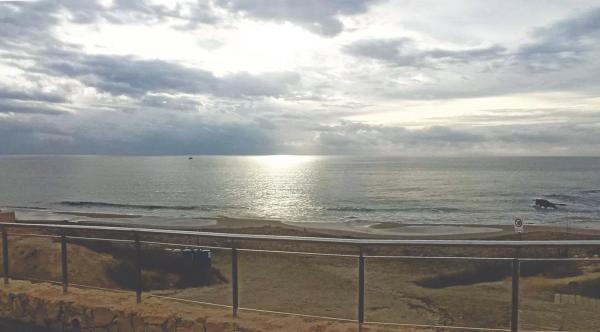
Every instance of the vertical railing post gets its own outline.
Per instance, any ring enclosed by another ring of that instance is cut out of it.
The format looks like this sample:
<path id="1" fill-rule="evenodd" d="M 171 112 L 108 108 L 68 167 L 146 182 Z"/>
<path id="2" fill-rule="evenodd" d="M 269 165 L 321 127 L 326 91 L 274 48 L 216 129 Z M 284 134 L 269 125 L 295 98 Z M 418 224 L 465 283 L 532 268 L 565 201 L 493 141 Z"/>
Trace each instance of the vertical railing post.
<path id="1" fill-rule="evenodd" d="M 8 236 L 7 231 L 5 226 L 3 226 L 2 229 L 2 238 L 3 260 L 3 270 L 4 284 L 8 284 L 9 282 L 9 263 L 8 242 Z"/>
<path id="2" fill-rule="evenodd" d="M 138 236 L 136 236 L 135 241 L 135 248 L 136 254 L 135 252 L 136 268 L 136 301 L 137 303 L 141 303 L 142 297 L 142 262 L 141 247 L 141 243 Z"/>
<path id="3" fill-rule="evenodd" d="M 517 332 L 519 329 L 519 292 L 520 270 L 520 262 L 517 253 L 517 257 L 512 260 L 512 290 L 511 313 L 511 332 Z"/>
<path id="4" fill-rule="evenodd" d="M 234 242 L 232 240 L 232 254 L 231 259 L 232 277 L 232 300 L 233 318 L 237 317 L 239 307 L 238 286 L 238 251 L 236 247 Z"/>
<path id="5" fill-rule="evenodd" d="M 364 250 L 362 246 L 360 248 L 360 253 L 358 259 L 358 317 L 359 331 L 362 331 L 362 324 L 364 323 L 365 309 L 365 265 Z"/>
<path id="6" fill-rule="evenodd" d="M 68 289 L 68 269 L 67 248 L 67 238 L 65 235 L 61 235 L 61 257 L 62 275 L 62 279 L 63 293 L 67 293 Z"/>

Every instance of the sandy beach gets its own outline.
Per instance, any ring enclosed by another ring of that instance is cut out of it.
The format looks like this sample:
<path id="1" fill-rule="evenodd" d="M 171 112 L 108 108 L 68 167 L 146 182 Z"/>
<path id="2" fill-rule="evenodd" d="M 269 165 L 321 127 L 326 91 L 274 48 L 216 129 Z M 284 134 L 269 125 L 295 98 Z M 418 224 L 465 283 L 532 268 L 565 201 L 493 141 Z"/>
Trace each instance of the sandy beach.
<path id="1" fill-rule="evenodd" d="M 334 236 L 409 238 L 454 238 L 458 239 L 469 238 L 475 239 L 509 235 L 514 233 L 514 228 L 510 219 L 503 224 L 465 224 L 447 223 L 425 224 L 389 222 L 373 222 L 363 221 L 342 223 L 338 222 L 291 222 L 283 220 L 248 218 L 217 217 L 211 218 L 182 218 L 152 217 L 130 214 L 94 212 L 53 211 L 24 209 L 17 210 L 17 219 L 23 222 L 46 223 L 61 223 L 133 227 L 162 228 L 193 230 L 212 230 L 217 229 L 229 232 L 257 232 L 264 229 L 265 234 L 276 234 L 288 229 L 292 233 L 309 233 Z M 600 234 L 600 223 L 592 221 L 565 221 L 561 223 L 549 224 L 529 224 L 525 222 L 526 232 L 541 232 L 580 234 Z"/>

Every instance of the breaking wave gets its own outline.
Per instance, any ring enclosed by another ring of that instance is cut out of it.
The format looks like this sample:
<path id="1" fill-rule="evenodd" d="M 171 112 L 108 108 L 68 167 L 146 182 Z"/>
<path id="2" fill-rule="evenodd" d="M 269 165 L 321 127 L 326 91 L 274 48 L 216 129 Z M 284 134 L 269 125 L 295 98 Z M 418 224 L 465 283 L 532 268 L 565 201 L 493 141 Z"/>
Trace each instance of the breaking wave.
<path id="1" fill-rule="evenodd" d="M 395 208 L 376 208 L 354 207 L 350 207 L 346 206 L 344 207 L 330 207 L 325 209 L 328 211 L 353 212 L 363 212 L 367 213 L 372 212 L 421 212 L 444 213 L 448 213 L 464 211 L 458 208 L 444 207 L 417 207 Z"/>
<path id="2" fill-rule="evenodd" d="M 84 201 L 62 201 L 57 204 L 64 206 L 86 208 L 110 208 L 127 209 L 154 210 L 170 210 L 193 211 L 193 210 L 200 211 L 210 211 L 222 209 L 244 209 L 243 207 L 233 206 L 202 205 L 166 205 L 144 204 L 134 204 L 114 203 L 106 202 Z"/>

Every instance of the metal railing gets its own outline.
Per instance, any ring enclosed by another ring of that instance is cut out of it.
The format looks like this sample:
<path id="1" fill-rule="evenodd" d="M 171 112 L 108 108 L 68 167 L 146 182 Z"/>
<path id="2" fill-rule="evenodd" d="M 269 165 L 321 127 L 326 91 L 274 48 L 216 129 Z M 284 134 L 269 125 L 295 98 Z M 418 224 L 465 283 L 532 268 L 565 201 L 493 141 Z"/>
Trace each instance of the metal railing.
<path id="1" fill-rule="evenodd" d="M 15 223 L 0 223 L 2 239 L 3 273 L 4 283 L 8 285 L 11 275 L 9 269 L 8 229 L 34 229 L 54 232 L 54 235 L 16 233 L 15 236 L 39 236 L 60 239 L 62 287 L 64 293 L 68 292 L 69 285 L 92 288 L 103 289 L 70 283 L 68 275 L 68 242 L 73 239 L 88 240 L 113 241 L 132 244 L 135 251 L 135 286 L 136 299 L 139 304 L 142 300 L 143 285 L 142 278 L 142 244 L 155 245 L 173 245 L 211 249 L 225 249 L 231 251 L 231 305 L 226 305 L 150 294 L 154 297 L 230 308 L 235 319 L 240 310 L 318 318 L 357 323 L 359 332 L 364 324 L 373 324 L 467 330 L 519 331 L 519 296 L 520 264 L 524 261 L 570 261 L 575 260 L 600 261 L 600 258 L 521 258 L 519 254 L 522 248 L 548 247 L 557 248 L 580 247 L 600 247 L 600 240 L 521 241 L 475 240 L 411 240 L 332 238 L 223 233 L 177 230 L 122 227 Z M 512 266 L 511 285 L 511 306 L 510 329 L 437 325 L 411 324 L 365 321 L 365 260 L 369 258 L 392 258 L 426 260 L 434 259 L 479 261 L 483 260 L 502 261 L 510 261 Z M 240 251 L 274 253 L 297 255 L 343 257 L 357 258 L 357 272 L 358 280 L 357 295 L 358 303 L 356 319 L 312 315 L 239 307 L 239 288 L 238 257 Z M 426 256 L 392 255 L 365 255 L 365 248 L 376 246 L 414 246 L 437 247 L 468 247 L 507 248 L 514 249 L 513 257 Z M 344 245 L 356 247 L 358 254 L 340 254 L 316 252 L 240 248 L 238 243 L 245 240 L 313 243 L 324 244 Z M 206 239 L 227 241 L 230 245 L 226 247 L 203 245 L 196 246 L 187 244 L 150 241 L 144 241 L 139 238 L 149 235 L 159 235 L 186 236 Z M 72 231 L 97 231 L 125 235 L 128 239 L 106 237 L 102 238 L 87 236 L 69 236 L 65 234 Z M 50 280 L 38 280 L 43 281 L 57 282 Z"/>

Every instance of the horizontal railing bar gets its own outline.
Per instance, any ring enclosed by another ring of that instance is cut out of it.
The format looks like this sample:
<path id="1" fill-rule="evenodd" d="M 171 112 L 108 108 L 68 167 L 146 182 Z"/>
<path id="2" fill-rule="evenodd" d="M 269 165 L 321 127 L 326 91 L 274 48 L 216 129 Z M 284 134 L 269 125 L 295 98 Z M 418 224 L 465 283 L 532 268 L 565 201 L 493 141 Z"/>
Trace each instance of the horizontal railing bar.
<path id="1" fill-rule="evenodd" d="M 588 262 L 600 261 L 600 258 L 519 258 L 520 261 L 590 261 Z"/>
<path id="2" fill-rule="evenodd" d="M 109 288 L 88 285 L 75 283 L 69 283 L 69 286 L 74 286 L 80 288 L 98 290 L 115 292 L 131 294 L 133 292 L 130 290 L 125 290 L 121 289 Z"/>
<path id="3" fill-rule="evenodd" d="M 99 231 L 103 231 L 127 233 L 151 235 L 169 235 L 192 236 L 207 238 L 227 240 L 250 240 L 283 241 L 348 245 L 401 245 L 446 246 L 500 247 L 509 247 L 513 248 L 526 247 L 549 247 L 600 246 L 600 240 L 559 240 L 545 241 L 537 240 L 533 241 L 497 240 L 417 240 L 395 239 L 362 239 L 340 238 L 308 237 L 290 236 L 243 234 L 207 232 L 157 229 L 128 227 L 94 226 L 68 225 L 37 224 L 21 223 L 1 223 L 0 226 L 20 228 L 30 228 L 64 230 Z"/>
<path id="4" fill-rule="evenodd" d="M 173 297 L 154 294 L 149 293 L 151 294 L 146 294 L 147 297 L 155 297 L 155 298 L 171 300 L 176 301 L 187 303 L 197 304 L 204 305 L 220 307 L 225 308 L 232 308 L 232 306 L 231 305 L 219 304 L 208 302 L 199 301 L 187 299 Z"/>
<path id="5" fill-rule="evenodd" d="M 67 239 L 85 240 L 98 241 L 117 242 L 121 242 L 121 243 L 125 242 L 128 243 L 132 243 L 136 241 L 132 240 L 117 239 L 107 238 L 88 237 L 74 236 L 67 236 Z"/>
<path id="6" fill-rule="evenodd" d="M 26 275 L 16 274 L 11 274 L 10 277 L 10 279 L 18 280 L 22 280 L 38 282 L 46 282 L 60 285 L 61 283 L 62 282 L 48 279 L 44 279 L 32 277 Z"/>
<path id="7" fill-rule="evenodd" d="M 391 259 L 429 259 L 433 260 L 437 259 L 444 260 L 482 260 L 505 261 L 509 261 L 515 259 L 510 257 L 487 257 L 465 256 L 412 256 L 390 255 L 365 255 L 364 258 Z M 519 258 L 520 261 L 591 261 L 600 261 L 600 258 L 554 258 L 548 257 L 550 258 Z"/>
<path id="8" fill-rule="evenodd" d="M 330 320 L 356 323 L 357 321 L 353 319 L 339 318 L 327 316 L 323 316 L 303 314 L 293 313 L 287 312 L 275 311 L 260 309 L 246 308 L 240 307 L 239 310 L 246 311 L 250 311 L 254 312 L 274 314 L 294 316 L 308 318 L 313 318 Z"/>
<path id="9" fill-rule="evenodd" d="M 51 238 L 60 238 L 60 236 L 56 235 L 41 234 L 23 233 L 14 233 L 12 234 L 8 234 L 8 236 L 15 236 L 32 237 Z"/>
<path id="10" fill-rule="evenodd" d="M 267 253 L 274 253 L 289 254 L 296 255 L 319 256 L 323 256 L 342 257 L 355 258 L 359 257 L 358 255 L 344 254 L 323 253 L 311 252 L 286 251 L 278 250 L 255 249 L 238 249 L 238 251 L 252 252 Z"/>
<path id="11" fill-rule="evenodd" d="M 458 256 L 413 256 L 391 255 L 365 255 L 364 258 L 378 258 L 401 259 L 431 259 L 454 260 L 502 260 L 500 261 L 507 260 L 513 260 L 513 258 L 505 257 L 480 257 Z"/>
<path id="12" fill-rule="evenodd" d="M 532 327 L 532 329 L 529 329 L 526 327 L 523 326 L 527 326 L 530 324 L 522 324 L 520 330 L 520 331 L 525 332 L 541 332 L 558 331 L 559 329 L 559 327 Z"/>
<path id="13" fill-rule="evenodd" d="M 196 245 L 195 245 L 176 243 L 160 242 L 148 241 L 140 241 L 140 243 L 145 244 L 153 245 L 166 246 L 175 246 L 182 247 L 195 248 L 206 249 L 231 250 L 231 247 L 210 246 Z"/>
<path id="14" fill-rule="evenodd" d="M 370 325 L 384 325 L 404 327 L 432 328 L 437 329 L 458 329 L 462 330 L 483 331 L 510 331 L 510 329 L 492 328 L 484 328 L 470 327 L 454 326 L 436 325 L 420 324 L 402 323 L 384 322 L 368 321 L 363 324 Z"/>

